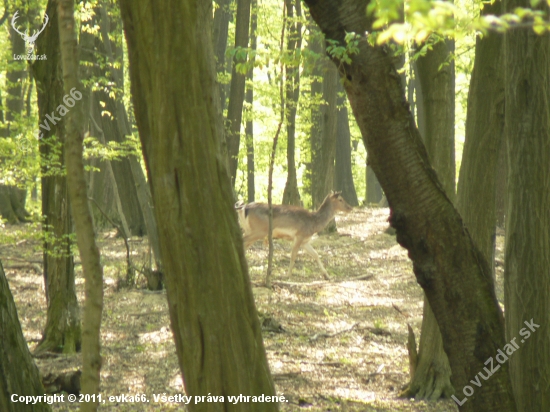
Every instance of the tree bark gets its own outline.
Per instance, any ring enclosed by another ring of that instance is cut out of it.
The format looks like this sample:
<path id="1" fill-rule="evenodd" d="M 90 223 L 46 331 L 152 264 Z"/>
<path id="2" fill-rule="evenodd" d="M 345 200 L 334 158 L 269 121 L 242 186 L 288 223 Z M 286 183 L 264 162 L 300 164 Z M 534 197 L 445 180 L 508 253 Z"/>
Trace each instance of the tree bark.
<path id="1" fill-rule="evenodd" d="M 254 69 L 255 55 L 253 54 L 250 59 L 251 67 L 247 76 L 247 80 L 249 81 L 246 93 L 246 101 L 248 106 L 249 114 L 245 127 L 247 158 L 247 194 L 248 202 L 255 202 L 255 160 L 254 145 L 253 122 L 253 106 L 254 94 L 253 75 Z M 257 46 L 257 21 L 258 5 L 257 0 L 252 0 L 250 42 L 250 46 L 252 53 L 255 53 Z"/>
<path id="2" fill-rule="evenodd" d="M 95 235 L 88 203 L 83 157 L 83 115 L 81 103 L 77 102 L 67 114 L 65 163 L 67 171 L 67 180 L 78 245 L 85 281 L 85 302 L 83 318 L 82 343 L 82 393 L 92 395 L 101 393 L 99 389 L 101 364 L 100 345 L 100 329 L 103 304 L 103 276 L 99 252 L 95 240 Z M 76 92 L 82 90 L 78 77 L 79 62 L 77 56 L 77 46 L 74 16 L 74 2 L 70 0 L 58 0 L 58 18 L 61 58 L 64 88 L 65 95 L 77 96 Z M 83 403 L 81 407 L 83 411 L 97 411 L 98 401 Z"/>
<path id="3" fill-rule="evenodd" d="M 352 206 L 357 206 L 359 204 L 353 180 L 351 154 L 351 137 L 349 125 L 348 111 L 346 105 L 347 101 L 342 84 L 338 81 L 337 90 L 337 125 L 336 140 L 334 189 L 342 192 L 343 198 Z"/>
<path id="4" fill-rule="evenodd" d="M 323 82 L 323 103 L 320 110 L 316 131 L 311 137 L 312 153 L 312 174 L 311 178 L 312 186 L 312 198 L 313 208 L 317 209 L 321 204 L 329 192 L 333 189 L 334 181 L 334 163 L 336 148 L 337 112 L 336 105 L 336 99 L 337 95 L 336 91 L 339 78 L 336 68 L 327 60 L 325 64 Z"/>
<path id="5" fill-rule="evenodd" d="M 224 402 L 189 404 L 190 411 L 223 411 L 227 410 L 276 411 L 278 404 L 264 403 L 232 405 L 227 395 L 273 395 L 275 391 L 270 375 L 247 271 L 241 236 L 234 210 L 231 182 L 221 153 L 220 140 L 222 132 L 215 117 L 219 116 L 211 38 L 212 3 L 208 1 L 141 1 L 121 0 L 122 16 L 128 45 L 134 107 L 153 195 L 154 208 L 158 224 L 171 323 L 187 395 L 225 395 Z M 155 71 L 148 70 L 154 64 Z"/>
<path id="6" fill-rule="evenodd" d="M 517 340 L 519 348 L 509 359 L 512 384 L 519 412 L 550 410 L 550 301 L 547 294 L 550 289 L 550 195 L 549 188 L 550 166 L 550 106 L 548 97 L 550 93 L 550 34 L 538 35 L 528 28 L 507 31 L 504 38 L 505 132 L 508 154 L 508 210 L 506 222 L 505 282 L 506 332 L 507 341 Z M 531 7 L 528 0 L 505 0 L 505 12 L 510 13 L 518 7 Z M 535 8 L 548 15 L 550 8 L 545 2 Z"/>
<path id="7" fill-rule="evenodd" d="M 238 63 L 244 63 L 238 59 L 236 54 L 233 60 L 230 91 L 227 118 L 226 123 L 227 141 L 229 161 L 229 168 L 233 186 L 234 187 L 238 165 L 238 158 L 240 142 L 240 133 L 242 117 L 242 111 L 244 99 L 246 75 L 238 71 L 236 67 Z M 248 43 L 250 20 L 250 10 L 251 0 L 237 0 L 237 10 L 235 40 L 235 48 L 247 49 Z"/>
<path id="8" fill-rule="evenodd" d="M 225 55 L 227 46 L 229 22 L 231 17 L 230 4 L 232 0 L 216 0 L 217 7 L 214 13 L 213 33 L 214 51 L 216 59 L 216 73 L 225 73 Z M 219 92 L 220 92 L 221 111 L 224 111 L 226 100 L 226 84 L 219 84 L 220 88 Z"/>
<path id="9" fill-rule="evenodd" d="M 383 197 L 382 189 L 378 180 L 373 170 L 369 165 L 369 158 L 367 153 L 366 178 L 366 193 L 365 204 L 379 204 Z"/>
<path id="10" fill-rule="evenodd" d="M 286 120 L 287 138 L 287 179 L 284 190 L 282 204 L 302 205 L 298 188 L 295 160 L 296 132 L 296 117 L 298 104 L 300 93 L 300 75 L 301 37 L 302 24 L 299 19 L 301 18 L 301 0 L 285 0 L 286 9 L 287 13 L 286 18 L 287 36 L 287 50 L 289 63 L 285 65 L 286 74 L 285 85 Z"/>
<path id="11" fill-rule="evenodd" d="M 488 263 L 465 230 L 461 219 L 430 165 L 429 159 L 409 109 L 400 78 L 393 65 L 392 57 L 384 47 L 370 45 L 364 37 L 359 44 L 359 53 L 351 57 L 351 64 L 335 61 L 345 81 L 344 85 L 368 151 L 370 163 L 384 190 L 391 209 L 390 223 L 396 229 L 397 241 L 408 250 L 418 282 L 423 288 L 441 330 L 444 348 L 449 358 L 452 371 L 452 383 L 459 393 L 483 369 L 488 358 L 495 356 L 497 349 L 505 346 L 503 317 L 495 297 L 493 281 Z M 354 0 L 307 0 L 311 14 L 327 37 L 343 44 L 346 32 L 364 33 L 373 30 L 364 12 L 368 1 Z M 515 411 L 515 405 L 506 363 L 480 386 L 464 393 L 474 392 L 471 397 L 460 398 L 460 411 Z"/>
<path id="12" fill-rule="evenodd" d="M 494 261 L 496 232 L 496 188 L 499 161 L 504 133 L 504 82 L 503 77 L 502 34 L 489 32 L 476 40 L 475 60 L 470 82 L 466 123 L 466 137 L 462 159 L 458 185 L 457 207 L 472 237 L 492 267 L 494 277 Z M 501 1 L 484 6 L 482 13 L 486 15 L 501 15 Z"/>
<path id="13" fill-rule="evenodd" d="M 417 105 L 423 109 L 419 112 L 424 116 L 420 130 L 430 161 L 451 201 L 455 198 L 454 119 L 455 94 L 454 87 L 454 65 L 448 62 L 451 52 L 450 41 L 439 41 L 432 46 L 425 55 L 418 58 L 416 71 L 422 93 Z M 448 359 L 443 349 L 441 334 L 428 300 L 424 297 L 424 312 L 418 356 L 418 363 L 415 369 L 415 373 L 406 391 L 406 395 L 420 399 L 436 400 L 441 397 L 449 397 L 455 392 L 450 382 L 451 372 Z"/>
<path id="14" fill-rule="evenodd" d="M 70 239 L 73 228 L 68 192 L 66 171 L 58 166 L 64 162 L 66 126 L 65 118 L 61 117 L 57 124 L 49 124 L 51 130 L 39 129 L 43 134 L 39 142 L 42 176 L 42 208 L 44 239 L 43 250 L 44 274 L 48 307 L 46 324 L 41 341 L 35 350 L 36 353 L 51 352 L 73 353 L 81 349 L 81 336 L 80 313 L 75 288 L 74 262 L 71 247 L 73 243 Z M 51 21 L 36 42 L 36 53 L 48 55 L 48 60 L 36 60 L 31 67 L 32 73 L 37 85 L 37 96 L 39 112 L 39 120 L 43 125 L 47 120 L 46 114 L 57 113 L 56 109 L 63 103 L 63 80 L 61 70 L 59 40 L 59 28 L 57 18 L 57 1 L 51 0 L 47 3 L 46 13 Z"/>
<path id="15" fill-rule="evenodd" d="M 2 342 L 0 346 L 0 410 L 7 412 L 48 412 L 52 410 L 46 402 L 39 402 L 33 405 L 22 402 L 13 402 L 12 395 L 17 395 L 17 400 L 22 396 L 37 396 L 44 395 L 44 389 L 40 379 L 40 374 L 32 358 L 22 332 L 21 326 L 17 314 L 17 310 L 1 262 L 0 263 L 0 338 Z"/>

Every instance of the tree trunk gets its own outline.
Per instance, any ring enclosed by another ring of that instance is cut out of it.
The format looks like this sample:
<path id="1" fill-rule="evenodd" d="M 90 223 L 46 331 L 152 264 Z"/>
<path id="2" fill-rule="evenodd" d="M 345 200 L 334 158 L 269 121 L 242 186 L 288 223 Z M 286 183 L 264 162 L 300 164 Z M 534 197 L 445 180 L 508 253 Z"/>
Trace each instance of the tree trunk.
<path id="1" fill-rule="evenodd" d="M 286 24 L 288 36 L 287 41 L 288 63 L 285 67 L 286 71 L 285 88 L 286 86 L 286 96 L 285 100 L 286 106 L 287 150 L 287 179 L 284 190 L 282 204 L 301 205 L 301 201 L 297 181 L 297 177 L 295 161 L 296 129 L 296 117 L 298 104 L 300 93 L 300 75 L 301 35 L 302 25 L 299 19 L 301 18 L 301 0 L 285 0 L 287 14 L 286 19 Z"/>
<path id="2" fill-rule="evenodd" d="M 249 81 L 246 93 L 246 101 L 250 112 L 246 122 L 245 130 L 247 154 L 247 188 L 248 202 L 255 202 L 255 160 L 254 145 L 253 122 L 253 103 L 254 93 L 253 78 L 255 55 L 253 54 L 250 59 L 251 67 L 247 76 L 247 80 Z M 251 19 L 250 44 L 251 52 L 255 53 L 257 45 L 257 21 L 258 5 L 257 0 L 252 0 Z M 216 22 L 214 19 L 214 25 Z"/>
<path id="3" fill-rule="evenodd" d="M 449 42 L 439 41 L 423 56 L 419 57 L 417 63 L 417 73 L 421 90 L 421 98 L 417 104 L 423 108 L 420 112 L 424 117 L 422 123 L 424 127 L 419 130 L 425 144 L 430 161 L 442 184 L 449 199 L 453 200 L 455 196 L 454 121 L 454 65 L 446 63 L 450 56 L 451 49 Z M 428 301 L 424 297 L 424 312 L 418 356 L 418 361 L 413 378 L 404 394 L 419 399 L 435 400 L 441 397 L 448 397 L 455 392 L 450 382 L 451 371 L 448 359 L 443 349 L 443 344 L 440 331 Z"/>
<path id="4" fill-rule="evenodd" d="M 237 70 L 237 63 L 245 63 L 239 59 L 236 54 L 233 60 L 230 91 L 226 127 L 229 162 L 229 168 L 233 186 L 234 188 L 238 164 L 238 158 L 240 142 L 240 134 L 243 104 L 244 100 L 246 75 Z M 235 48 L 247 49 L 248 45 L 251 0 L 237 0 L 237 10 L 235 38 Z"/>
<path id="5" fill-rule="evenodd" d="M 49 352 L 73 353 L 81 348 L 81 329 L 79 308 L 75 288 L 74 262 L 72 256 L 70 235 L 73 231 L 66 173 L 58 167 L 62 164 L 65 151 L 65 118 L 61 117 L 57 124 L 49 124 L 50 131 L 40 128 L 43 135 L 39 141 L 42 175 L 42 209 L 44 237 L 43 251 L 44 273 L 48 306 L 46 324 L 41 341 L 36 349 L 36 353 Z M 46 13 L 50 19 L 48 26 L 38 39 L 36 45 L 37 54 L 44 54 L 48 56 L 48 60 L 37 60 L 31 65 L 32 73 L 37 85 L 37 96 L 39 112 L 39 119 L 44 125 L 47 121 L 47 115 L 57 113 L 56 109 L 63 103 L 63 80 L 60 65 L 59 32 L 57 17 L 57 1 L 51 0 L 47 3 Z"/>
<path id="6" fill-rule="evenodd" d="M 493 281 L 488 263 L 465 230 L 461 219 L 430 165 L 429 159 L 409 109 L 400 78 L 393 65 L 392 57 L 384 47 L 371 45 L 364 37 L 359 43 L 359 52 L 351 57 L 351 64 L 335 61 L 345 82 L 345 88 L 368 151 L 370 164 L 377 175 L 391 208 L 390 223 L 396 230 L 397 241 L 408 250 L 418 282 L 423 287 L 440 329 L 445 351 L 448 355 L 452 371 L 452 383 L 458 391 L 472 395 L 458 398 L 461 411 L 516 411 L 506 363 L 478 388 L 470 387 L 470 380 L 475 379 L 478 372 L 483 372 L 487 360 L 505 345 L 503 318 L 495 296 Z M 373 30 L 364 12 L 367 2 L 359 0 L 307 0 L 312 15 L 327 37 L 344 45 L 346 32 L 364 33 Z"/>
<path id="7" fill-rule="evenodd" d="M 7 129 L 7 136 L 9 136 L 17 131 L 19 120 L 19 116 L 22 115 L 24 107 L 24 97 L 23 86 L 27 78 L 27 66 L 25 60 L 14 60 L 10 59 L 7 70 L 6 75 L 7 94 L 5 100 L 6 107 L 5 118 Z M 11 46 L 11 56 L 16 55 L 26 55 L 27 53 L 25 41 L 20 34 L 15 31 L 11 24 L 8 25 L 9 39 Z M 19 12 L 16 24 L 23 31 L 27 30 L 28 18 L 25 12 Z M 11 11 L 12 17 L 14 13 L 18 11 L 14 6 Z"/>
<path id="8" fill-rule="evenodd" d="M 317 209 L 321 204 L 329 192 L 333 189 L 334 179 L 334 163 L 336 147 L 337 115 L 336 105 L 337 89 L 337 84 L 339 81 L 338 73 L 335 67 L 327 60 L 325 64 L 325 70 L 323 80 L 323 103 L 320 110 L 316 131 L 311 137 L 312 151 L 312 174 L 311 178 L 312 186 L 312 198 L 313 208 Z"/>
<path id="9" fill-rule="evenodd" d="M 466 136 L 458 185 L 457 207 L 472 237 L 492 267 L 494 277 L 494 260 L 496 233 L 496 187 L 498 176 L 498 165 L 502 146 L 504 127 L 504 94 L 502 40 L 502 34 L 489 32 L 484 37 L 477 37 L 474 66 L 470 82 L 466 123 Z M 485 15 L 501 15 L 501 1 L 485 6 L 481 12 Z"/>
<path id="10" fill-rule="evenodd" d="M 231 17 L 231 13 L 230 6 L 231 0 L 216 0 L 217 7 L 214 13 L 213 33 L 214 51 L 216 59 L 216 73 L 225 73 L 225 55 L 227 46 L 229 22 Z M 220 84 L 220 93 L 221 111 L 224 111 L 226 100 L 226 84 Z"/>
<path id="11" fill-rule="evenodd" d="M 88 203 L 83 157 L 83 141 L 84 135 L 83 114 L 81 104 L 77 101 L 73 108 L 67 112 L 65 165 L 67 172 L 67 180 L 72 212 L 74 220 L 77 240 L 85 281 L 85 302 L 83 318 L 82 343 L 82 393 L 92 395 L 100 393 L 100 371 L 101 367 L 100 344 L 100 329 L 103 304 L 103 277 L 99 251 L 95 242 L 95 235 Z M 77 100 L 82 87 L 78 79 L 79 63 L 77 57 L 77 46 L 74 16 L 74 2 L 70 0 L 58 0 L 58 15 L 60 46 L 64 88 L 65 96 L 71 96 Z M 97 411 L 98 402 L 86 402 L 81 405 L 81 411 Z"/>
<path id="12" fill-rule="evenodd" d="M 15 224 L 21 222 L 27 222 L 27 218 L 31 215 L 25 210 L 25 202 L 26 194 L 25 190 L 20 189 L 14 186 L 4 185 L 0 185 L 0 215 L 10 223 Z"/>
<path id="13" fill-rule="evenodd" d="M 454 74 L 454 63 L 449 61 L 450 53 L 453 53 L 454 46 L 451 41 L 440 41 L 432 45 L 431 49 L 424 56 L 420 56 L 417 61 L 417 73 L 421 90 L 421 98 L 418 105 L 424 108 L 418 112 L 425 118 L 418 123 L 425 126 L 419 128 L 430 159 L 431 164 L 451 201 L 455 200 L 455 183 L 454 116 L 455 105 Z"/>
<path id="14" fill-rule="evenodd" d="M 0 263 L 0 335 L 2 342 L 0 346 L 0 409 L 4 412 L 48 412 L 52 410 L 46 402 L 39 402 L 35 404 L 29 404 L 19 401 L 20 397 L 27 396 L 37 396 L 44 395 L 44 389 L 40 379 L 40 374 L 32 358 L 22 332 L 21 326 L 17 314 L 17 310 L 1 262 Z M 11 398 L 15 395 L 16 402 Z"/>
<path id="15" fill-rule="evenodd" d="M 337 123 L 336 142 L 335 165 L 335 182 L 334 186 L 336 190 L 341 191 L 344 198 L 351 206 L 357 206 L 359 204 L 353 180 L 351 156 L 351 138 L 349 125 L 348 112 L 346 104 L 347 102 L 341 82 L 338 82 L 337 89 L 338 94 L 337 99 Z"/>
<path id="16" fill-rule="evenodd" d="M 365 200 L 366 204 L 378 204 L 382 200 L 383 196 L 382 189 L 378 180 L 373 170 L 369 165 L 369 158 L 367 153 L 366 180 L 366 196 Z"/>
<path id="17" fill-rule="evenodd" d="M 550 195 L 549 188 L 550 166 L 550 106 L 548 97 L 550 93 L 550 34 L 537 35 L 530 28 L 507 31 L 504 38 L 505 125 L 505 133 L 508 150 L 508 212 L 506 221 L 505 284 L 506 336 L 508 341 L 518 340 L 519 349 L 509 359 L 512 384 L 519 412 L 550 410 L 550 302 L 548 295 L 550 288 Z M 530 2 L 525 0 L 505 0 L 505 12 L 510 13 L 518 7 L 530 8 Z M 548 15 L 550 8 L 546 3 L 540 3 L 537 9 Z"/>
<path id="18" fill-rule="evenodd" d="M 154 208 L 158 224 L 171 322 L 180 366 L 183 374 L 186 393 L 191 396 L 224 395 L 223 402 L 190 404 L 190 411 L 215 411 L 238 410 L 228 399 L 228 395 L 273 395 L 275 391 L 270 375 L 247 271 L 241 236 L 234 210 L 230 179 L 221 156 L 220 140 L 222 132 L 215 117 L 219 115 L 211 37 L 212 2 L 208 1 L 141 1 L 121 0 L 121 9 L 128 46 L 134 107 L 153 195 Z M 238 411 L 274 411 L 279 408 L 273 403 L 239 404 Z M 155 64 L 155 73 L 145 70 Z"/>
<path id="19" fill-rule="evenodd" d="M 104 136 L 104 145 L 111 142 L 122 143 L 129 132 L 127 125 L 126 114 L 122 100 L 122 91 L 124 87 L 122 74 L 115 64 L 122 62 L 122 56 L 117 56 L 117 51 L 121 51 L 121 47 L 112 38 L 118 39 L 111 34 L 117 31 L 116 27 L 121 25 L 108 16 L 106 6 L 103 4 L 94 8 L 95 15 L 86 24 L 90 26 L 99 26 L 99 33 L 96 35 L 88 31 L 83 31 L 81 36 L 82 40 L 88 46 L 83 50 L 82 57 L 88 64 L 85 69 L 86 75 L 96 79 L 104 79 L 101 87 L 94 85 L 90 87 L 91 96 L 88 115 L 91 123 L 90 132 L 93 137 Z M 131 155 L 113 161 L 106 159 L 100 159 L 98 165 L 100 169 L 107 169 L 107 173 L 91 172 L 94 185 L 90 185 L 91 195 L 111 220 L 122 223 L 122 227 L 127 226 L 130 231 L 124 236 L 143 236 L 146 232 L 146 226 L 143 214 L 138 199 L 137 186 L 132 172 Z M 101 213 L 96 208 L 94 215 L 96 226 L 101 227 L 101 222 L 108 224 Z M 105 56 L 106 62 L 100 65 L 96 64 L 98 55 Z"/>

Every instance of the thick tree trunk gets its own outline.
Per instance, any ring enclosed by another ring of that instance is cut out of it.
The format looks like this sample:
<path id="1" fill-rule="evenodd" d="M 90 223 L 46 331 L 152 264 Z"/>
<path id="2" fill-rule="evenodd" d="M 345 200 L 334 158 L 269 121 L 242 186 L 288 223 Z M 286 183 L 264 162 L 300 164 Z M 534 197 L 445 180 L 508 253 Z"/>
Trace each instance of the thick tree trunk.
<path id="1" fill-rule="evenodd" d="M 71 249 L 72 243 L 69 236 L 73 231 L 66 175 L 57 165 L 62 164 L 65 151 L 65 118 L 61 117 L 57 124 L 50 124 L 50 131 L 40 128 L 43 135 L 39 142 L 42 174 L 42 201 L 43 229 L 45 233 L 43 248 L 44 273 L 48 306 L 46 324 L 42 339 L 36 349 L 37 353 L 49 351 L 55 352 L 72 353 L 80 349 L 81 339 L 80 315 L 75 288 L 74 264 Z M 57 16 L 57 1 L 49 0 L 46 11 L 51 21 L 37 41 L 37 54 L 44 54 L 48 56 L 48 60 L 37 60 L 32 66 L 32 73 L 37 85 L 37 93 L 39 113 L 39 120 L 44 124 L 47 120 L 46 115 L 57 113 L 57 109 L 63 102 L 63 81 L 60 66 L 59 34 Z"/>
<path id="2" fill-rule="evenodd" d="M 286 107 L 287 149 L 287 179 L 284 190 L 282 204 L 301 205 L 301 201 L 297 181 L 297 175 L 295 161 L 296 129 L 296 117 L 298 104 L 300 93 L 300 59 L 296 57 L 301 55 L 301 33 L 302 25 L 299 20 L 301 17 L 301 0 L 285 0 L 287 14 L 286 19 L 288 37 L 287 44 L 287 50 L 290 63 L 285 66 L 286 72 L 286 77 L 285 81 L 286 93 L 285 103 Z"/>
<path id="3" fill-rule="evenodd" d="M 431 164 L 451 201 L 455 200 L 455 160 L 454 117 L 455 104 L 454 75 L 454 63 L 448 59 L 453 50 L 452 41 L 439 41 L 423 56 L 419 57 L 417 61 L 417 73 L 421 90 L 421 103 L 418 104 L 424 108 L 418 113 L 425 118 L 419 123 L 425 127 L 419 127 Z"/>
<path id="4" fill-rule="evenodd" d="M 246 78 L 245 74 L 238 72 L 235 66 L 239 63 L 244 63 L 235 56 L 233 60 L 230 91 L 227 117 L 226 122 L 227 141 L 229 161 L 229 168 L 233 186 L 234 187 L 238 165 L 238 158 L 240 142 L 240 134 L 245 88 L 245 82 Z M 235 40 L 235 48 L 248 48 L 250 18 L 250 10 L 251 0 L 237 0 L 237 10 Z"/>
<path id="5" fill-rule="evenodd" d="M 44 395 L 44 389 L 40 379 L 40 374 L 32 358 L 22 332 L 13 298 L 1 262 L 0 263 L 0 336 L 2 343 L 0 347 L 0 410 L 4 412 L 51 412 L 50 406 L 44 402 L 33 404 L 19 401 L 20 397 L 27 396 L 37 396 Z M 17 402 L 13 402 L 12 395 L 16 395 Z"/>
<path id="6" fill-rule="evenodd" d="M 346 105 L 347 100 L 344 94 L 343 86 L 338 81 L 337 90 L 338 94 L 337 99 L 337 124 L 336 141 L 334 189 L 342 192 L 343 196 L 351 206 L 357 206 L 359 204 L 353 180 L 351 156 L 351 138 L 349 125 L 348 112 Z"/>
<path id="7" fill-rule="evenodd" d="M 421 123 L 423 127 L 419 129 L 427 150 L 430 161 L 446 191 L 447 195 L 452 201 L 455 197 L 454 120 L 455 93 L 454 88 L 454 65 L 446 63 L 450 56 L 451 49 L 448 42 L 439 41 L 423 56 L 419 57 L 417 63 L 417 72 L 422 93 L 418 103 L 424 118 Z M 415 398 L 435 400 L 442 396 L 447 397 L 453 394 L 454 390 L 450 382 L 451 372 L 448 359 L 443 349 L 442 338 L 433 313 L 426 298 L 423 300 L 425 305 L 417 364 L 406 394 Z"/>
<path id="8" fill-rule="evenodd" d="M 237 410 L 228 400 L 228 395 L 273 395 L 275 391 L 270 375 L 247 271 L 241 236 L 234 210 L 230 179 L 221 155 L 220 140 L 222 132 L 216 119 L 219 115 L 211 37 L 211 1 L 141 1 L 121 0 L 122 15 L 128 45 L 134 106 L 152 191 L 159 231 L 172 329 L 187 394 L 193 396 L 224 395 L 224 402 L 189 404 L 190 411 L 214 411 Z M 279 408 L 273 403 L 239 404 L 238 411 L 274 411 Z M 154 63 L 155 71 L 146 70 Z M 157 56 L 159 60 L 151 61 L 151 56 Z"/>
<path id="9" fill-rule="evenodd" d="M 509 30 L 504 37 L 505 73 L 505 133 L 508 152 L 508 212 L 506 222 L 505 285 L 506 331 L 507 341 L 517 340 L 518 350 L 509 359 L 512 384 L 519 412 L 550 410 L 550 300 L 547 295 L 550 290 L 550 202 L 549 180 L 550 174 L 550 34 L 538 35 L 529 29 Z M 525 0 L 505 0 L 505 12 L 512 12 L 518 7 L 530 8 L 530 2 Z M 541 2 L 538 8 L 548 15 L 550 7 Z"/>
<path id="10" fill-rule="evenodd" d="M 83 316 L 82 345 L 82 393 L 92 395 L 100 393 L 100 371 L 101 367 L 100 344 L 100 329 L 103 304 L 103 277 L 99 251 L 95 242 L 95 235 L 88 203 L 83 157 L 83 142 L 84 134 L 82 104 L 78 102 L 67 112 L 65 165 L 67 172 L 67 179 L 72 213 L 75 225 L 77 241 L 85 280 L 85 303 Z M 83 89 L 78 79 L 79 63 L 77 57 L 77 46 L 74 16 L 74 2 L 70 0 L 58 0 L 58 15 L 60 46 L 64 88 L 65 95 L 72 96 L 77 100 L 78 93 Z M 84 411 L 96 411 L 98 406 L 98 402 L 84 402 L 80 409 Z"/>
<path id="11" fill-rule="evenodd" d="M 418 282 L 423 288 L 440 327 L 445 351 L 448 355 L 452 371 L 452 382 L 457 391 L 472 395 L 459 398 L 461 411 L 514 411 L 515 407 L 506 363 L 479 387 L 467 386 L 479 371 L 483 373 L 486 361 L 497 354 L 497 349 L 505 347 L 503 318 L 495 296 L 493 281 L 488 264 L 464 227 L 461 219 L 430 165 L 429 159 L 409 109 L 400 78 L 393 65 L 392 57 L 383 47 L 371 46 L 365 38 L 359 44 L 359 53 L 352 56 L 351 64 L 337 61 L 341 76 L 345 79 L 345 87 L 369 154 L 369 161 L 383 188 L 391 209 L 390 223 L 396 229 L 398 242 L 408 250 Z M 346 32 L 364 33 L 372 30 L 364 11 L 368 1 L 354 0 L 308 0 L 311 14 L 328 38 L 343 43 Z"/>
<path id="12" fill-rule="evenodd" d="M 504 119 L 504 87 L 503 74 L 502 35 L 498 33 L 488 33 L 477 39 L 474 66 L 470 82 L 466 123 L 466 136 L 458 185 L 457 207 L 472 237 L 492 267 L 494 276 L 494 260 L 496 231 L 496 187 L 498 176 L 498 164 L 503 145 Z M 482 14 L 501 15 L 501 5 L 500 1 L 490 5 L 485 5 Z"/>
<path id="13" fill-rule="evenodd" d="M 450 382 L 451 371 L 448 359 L 443 349 L 443 344 L 441 334 L 434 314 L 425 296 L 424 298 L 423 317 L 417 364 L 413 367 L 414 373 L 410 382 L 400 396 L 409 397 L 413 397 L 417 399 L 436 400 L 442 397 L 449 397 L 454 394 L 454 389 Z"/>

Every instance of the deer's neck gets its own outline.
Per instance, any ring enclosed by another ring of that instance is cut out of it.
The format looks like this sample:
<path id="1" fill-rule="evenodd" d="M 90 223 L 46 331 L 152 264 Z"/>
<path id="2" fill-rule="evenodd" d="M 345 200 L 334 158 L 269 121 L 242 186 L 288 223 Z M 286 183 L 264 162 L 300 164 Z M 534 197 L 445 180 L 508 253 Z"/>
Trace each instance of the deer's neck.
<path id="1" fill-rule="evenodd" d="M 316 212 L 313 213 L 314 217 L 315 217 L 316 227 L 317 228 L 316 232 L 321 230 L 333 219 L 336 212 L 335 211 L 329 198 L 327 197 L 321 205 Z"/>

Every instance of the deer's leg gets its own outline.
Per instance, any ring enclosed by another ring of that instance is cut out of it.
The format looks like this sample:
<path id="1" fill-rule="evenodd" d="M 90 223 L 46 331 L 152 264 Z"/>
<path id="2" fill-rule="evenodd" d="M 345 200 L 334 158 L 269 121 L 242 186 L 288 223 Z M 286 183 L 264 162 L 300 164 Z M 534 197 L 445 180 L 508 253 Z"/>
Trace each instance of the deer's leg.
<path id="1" fill-rule="evenodd" d="M 325 278 L 327 279 L 329 278 L 328 273 L 325 268 L 321 260 L 320 259 L 318 254 L 314 249 L 309 243 L 305 243 L 303 246 L 304 250 L 311 256 L 316 260 Z"/>
<path id="2" fill-rule="evenodd" d="M 296 237 L 294 243 L 291 254 L 289 270 L 288 271 L 288 276 L 290 277 L 292 273 L 293 268 L 297 254 L 302 244 L 303 240 L 303 239 Z"/>
<path id="3" fill-rule="evenodd" d="M 258 240 L 263 239 L 264 235 L 263 233 L 258 233 L 254 234 L 249 234 L 244 236 L 243 239 L 244 246 L 245 250 L 248 249 L 251 244 Z"/>

